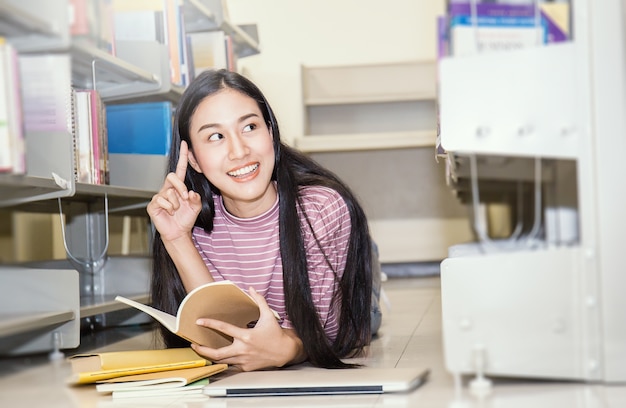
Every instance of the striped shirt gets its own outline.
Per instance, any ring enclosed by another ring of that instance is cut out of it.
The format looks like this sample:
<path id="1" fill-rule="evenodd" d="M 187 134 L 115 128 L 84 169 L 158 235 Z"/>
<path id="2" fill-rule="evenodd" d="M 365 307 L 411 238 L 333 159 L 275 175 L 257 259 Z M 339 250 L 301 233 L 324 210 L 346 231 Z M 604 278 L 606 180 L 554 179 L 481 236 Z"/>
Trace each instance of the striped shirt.
<path id="1" fill-rule="evenodd" d="M 216 281 L 229 280 L 245 290 L 251 287 L 264 296 L 269 306 L 279 314 L 281 327 L 294 328 L 286 312 L 282 265 L 279 242 L 279 210 L 278 201 L 266 212 L 258 216 L 250 218 L 238 218 L 227 212 L 220 196 L 214 196 L 215 207 L 214 230 L 208 234 L 199 227 L 194 227 L 192 236 L 195 245 L 213 277 Z M 348 209 L 342 197 L 334 190 L 323 187 L 302 187 L 300 193 L 302 197 L 304 208 L 322 248 L 318 246 L 302 213 L 299 211 L 306 249 L 309 278 L 313 300 L 321 323 L 329 339 L 334 340 L 338 330 L 339 309 L 331 304 L 332 297 L 337 286 L 334 270 L 340 278 L 344 272 L 351 225 Z M 332 266 L 331 270 L 324 256 L 324 252 Z"/>

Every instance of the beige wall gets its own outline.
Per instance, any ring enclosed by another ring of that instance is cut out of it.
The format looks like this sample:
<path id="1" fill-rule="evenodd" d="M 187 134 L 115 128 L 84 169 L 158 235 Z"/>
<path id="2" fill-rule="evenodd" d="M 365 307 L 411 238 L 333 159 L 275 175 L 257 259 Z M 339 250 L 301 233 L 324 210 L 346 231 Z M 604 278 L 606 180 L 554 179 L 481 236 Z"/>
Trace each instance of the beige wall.
<path id="1" fill-rule="evenodd" d="M 300 65 L 334 65 L 405 61 L 410 60 L 433 60 L 436 55 L 436 16 L 443 14 L 445 0 L 301 0 L 227 0 L 228 8 L 232 22 L 236 24 L 257 23 L 261 48 L 261 54 L 239 60 L 241 71 L 250 75 L 266 94 L 277 114 L 283 138 L 287 141 L 303 134 L 302 123 Z"/>
<path id="2" fill-rule="evenodd" d="M 257 23 L 261 51 L 258 55 L 239 60 L 239 70 L 254 80 L 266 94 L 278 117 L 283 140 L 290 142 L 304 134 L 301 75 L 301 65 L 315 66 L 369 64 L 392 62 L 436 60 L 436 16 L 444 14 L 445 0 L 389 0 L 384 2 L 368 0 L 228 0 L 231 21 L 236 24 Z M 379 243 L 381 258 L 384 262 L 406 262 L 438 260 L 446 257 L 448 246 L 473 239 L 466 209 L 459 204 L 445 184 L 444 165 L 435 161 L 434 147 L 345 152 L 315 153 L 313 157 L 338 174 L 351 186 L 364 205 L 375 240 Z M 436 125 L 436 117 L 432 117 L 433 129 Z"/>

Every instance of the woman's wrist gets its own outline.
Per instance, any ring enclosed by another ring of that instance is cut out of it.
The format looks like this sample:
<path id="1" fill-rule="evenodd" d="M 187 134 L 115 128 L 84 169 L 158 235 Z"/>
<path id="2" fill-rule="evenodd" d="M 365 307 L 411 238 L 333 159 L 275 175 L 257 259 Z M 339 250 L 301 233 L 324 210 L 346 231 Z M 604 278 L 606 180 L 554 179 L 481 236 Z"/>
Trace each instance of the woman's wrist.
<path id="1" fill-rule="evenodd" d="M 295 331 L 291 329 L 283 329 L 283 332 L 290 346 L 286 349 L 291 351 L 287 354 L 289 359 L 280 366 L 282 367 L 296 364 L 301 363 L 307 360 L 307 356 L 304 350 L 303 344 L 301 339 L 297 335 Z"/>
<path id="2" fill-rule="evenodd" d="M 195 245 L 193 243 L 192 234 L 190 230 L 188 233 L 184 233 L 180 235 L 177 235 L 171 238 L 166 237 L 168 236 L 161 235 L 161 239 L 166 247 L 173 248 L 171 249 L 185 248 L 190 245 L 195 248 Z"/>

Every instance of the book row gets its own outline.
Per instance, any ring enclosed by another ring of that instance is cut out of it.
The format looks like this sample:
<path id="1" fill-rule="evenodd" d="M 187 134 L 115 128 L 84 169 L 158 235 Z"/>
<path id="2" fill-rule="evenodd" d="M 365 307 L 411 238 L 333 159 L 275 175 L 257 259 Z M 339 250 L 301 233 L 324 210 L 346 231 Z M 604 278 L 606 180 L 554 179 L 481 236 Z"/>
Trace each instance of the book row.
<path id="1" fill-rule="evenodd" d="M 143 0 L 139 1 L 117 0 L 70 0 L 70 33 L 73 39 L 78 39 L 116 56 L 116 44 L 121 41 L 151 41 L 165 45 L 169 56 L 171 81 L 173 85 L 185 87 L 200 71 L 212 67 L 236 70 L 236 56 L 231 36 L 220 30 L 196 32 L 187 32 L 185 27 L 182 2 L 178 0 Z"/>
<path id="2" fill-rule="evenodd" d="M 448 2 L 445 16 L 440 17 L 438 23 L 438 57 L 463 56 L 520 49 L 527 47 L 567 41 L 571 39 L 570 28 L 570 6 L 568 2 L 545 2 L 541 1 L 519 2 L 507 2 L 471 0 L 452 0 Z"/>
<path id="3" fill-rule="evenodd" d="M 168 101 L 148 102 L 108 105 L 104 103 L 98 91 L 93 89 L 80 89 L 73 87 L 71 77 L 71 57 L 66 54 L 18 55 L 8 42 L 0 40 L 0 144 L 0 172 L 18 174 L 27 174 L 25 139 L 29 133 L 43 133 L 55 137 L 71 137 L 74 151 L 74 182 L 94 184 L 110 184 L 110 155 L 151 155 L 165 158 L 169 150 L 172 126 L 173 104 Z"/>

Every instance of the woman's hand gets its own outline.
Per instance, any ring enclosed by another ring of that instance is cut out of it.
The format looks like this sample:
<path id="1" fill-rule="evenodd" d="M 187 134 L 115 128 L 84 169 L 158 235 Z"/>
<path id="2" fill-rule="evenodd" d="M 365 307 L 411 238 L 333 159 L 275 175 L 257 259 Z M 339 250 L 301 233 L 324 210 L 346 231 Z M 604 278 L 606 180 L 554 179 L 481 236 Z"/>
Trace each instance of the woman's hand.
<path id="1" fill-rule="evenodd" d="M 201 209 L 201 200 L 199 194 L 192 191 L 188 191 L 184 182 L 188 163 L 188 149 L 187 142 L 181 142 L 179 158 L 177 164 L 176 171 L 168 174 L 160 191 L 154 195 L 147 207 L 147 211 L 155 228 L 160 232 L 161 238 L 165 241 L 173 241 L 183 236 L 188 236 Z"/>
<path id="2" fill-rule="evenodd" d="M 231 345 L 216 349 L 192 343 L 192 348 L 199 354 L 216 363 L 222 363 L 237 367 L 244 371 L 250 371 L 274 367 L 280 367 L 290 364 L 302 362 L 306 359 L 301 341 L 294 331 L 280 327 L 274 314 L 263 297 L 250 287 L 250 294 L 260 307 L 260 317 L 254 328 L 241 328 L 215 319 L 199 319 L 197 323 L 202 326 L 214 329 L 233 337 L 234 341 Z"/>

